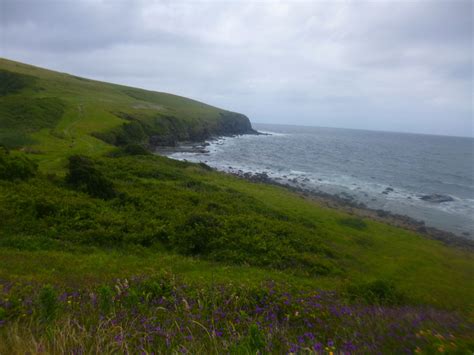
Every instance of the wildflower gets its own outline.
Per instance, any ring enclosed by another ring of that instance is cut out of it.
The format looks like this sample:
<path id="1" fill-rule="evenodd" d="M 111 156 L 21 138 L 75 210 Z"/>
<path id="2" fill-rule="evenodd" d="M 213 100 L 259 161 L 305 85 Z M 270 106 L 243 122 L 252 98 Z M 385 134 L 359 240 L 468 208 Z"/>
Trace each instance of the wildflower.
<path id="1" fill-rule="evenodd" d="M 292 353 L 293 354 L 298 352 L 299 348 L 300 347 L 296 344 L 291 344 L 289 349 L 289 353 Z"/>
<path id="2" fill-rule="evenodd" d="M 121 345 L 124 339 L 123 335 L 121 334 L 119 334 L 114 337 L 114 341 L 119 345 Z"/>
<path id="3" fill-rule="evenodd" d="M 313 345 L 313 349 L 315 352 L 319 352 L 319 351 L 323 350 L 323 346 L 322 344 L 318 342 L 319 343 L 317 343 Z"/>

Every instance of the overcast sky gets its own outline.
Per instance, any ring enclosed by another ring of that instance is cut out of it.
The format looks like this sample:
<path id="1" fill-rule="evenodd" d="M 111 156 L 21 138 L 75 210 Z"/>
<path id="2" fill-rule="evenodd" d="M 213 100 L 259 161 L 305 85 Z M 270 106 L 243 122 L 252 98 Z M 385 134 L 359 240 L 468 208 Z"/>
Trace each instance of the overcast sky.
<path id="1" fill-rule="evenodd" d="M 293 124 L 473 136 L 473 6 L 471 0 L 371 1 L 211 1 L 95 0 L 0 0 L 0 56 L 77 75 L 191 97 L 213 105 L 247 114 L 252 122 Z"/>

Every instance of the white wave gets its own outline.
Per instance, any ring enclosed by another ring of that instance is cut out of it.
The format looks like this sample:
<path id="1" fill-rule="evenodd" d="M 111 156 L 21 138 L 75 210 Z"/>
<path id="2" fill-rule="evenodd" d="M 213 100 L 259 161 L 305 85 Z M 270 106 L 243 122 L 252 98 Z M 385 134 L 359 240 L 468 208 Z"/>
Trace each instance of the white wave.
<path id="1" fill-rule="evenodd" d="M 272 131 L 258 130 L 258 132 L 272 136 L 287 136 L 291 134 L 284 133 L 274 132 Z"/>

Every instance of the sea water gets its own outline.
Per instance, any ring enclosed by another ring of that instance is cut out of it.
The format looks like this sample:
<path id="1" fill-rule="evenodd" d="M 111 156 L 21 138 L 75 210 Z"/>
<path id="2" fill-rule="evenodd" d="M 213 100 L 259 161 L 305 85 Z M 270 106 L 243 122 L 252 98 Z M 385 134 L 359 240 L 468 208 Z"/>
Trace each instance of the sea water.
<path id="1" fill-rule="evenodd" d="M 211 140 L 206 152 L 176 152 L 168 155 L 173 158 L 205 163 L 220 170 L 234 172 L 266 173 L 270 177 L 282 183 L 297 184 L 305 189 L 333 194 L 365 204 L 370 208 L 381 209 L 425 221 L 426 225 L 474 238 L 474 138 L 468 138 L 359 130 L 279 125 L 253 124 L 255 128 L 270 135 L 247 135 Z M 434 194 L 442 195 L 453 200 L 445 202 L 424 201 L 421 197 Z"/>

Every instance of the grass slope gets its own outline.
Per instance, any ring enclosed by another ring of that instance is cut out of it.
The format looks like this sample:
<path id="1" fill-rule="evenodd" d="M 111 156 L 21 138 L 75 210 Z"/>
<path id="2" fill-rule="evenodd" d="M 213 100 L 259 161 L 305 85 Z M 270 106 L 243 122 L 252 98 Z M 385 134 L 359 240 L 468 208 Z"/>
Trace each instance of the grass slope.
<path id="1" fill-rule="evenodd" d="M 321 351 L 393 352 L 438 349 L 466 349 L 473 346 L 468 325 L 473 315 L 474 288 L 471 281 L 474 273 L 472 252 L 451 247 L 404 230 L 322 207 L 279 187 L 252 183 L 211 170 L 205 165 L 174 161 L 138 150 L 128 144 L 142 142 L 161 130 L 160 139 L 194 137 L 233 126 L 221 123 L 234 116 L 216 108 L 180 97 L 92 81 L 1 59 L 0 76 L 7 79 L 0 87 L 0 135 L 11 151 L 0 149 L 0 337 L 6 345 L 0 352 L 36 352 L 40 346 L 50 352 L 85 351 L 125 352 L 128 344 L 134 349 L 176 351 L 185 343 L 187 351 L 217 353 L 224 351 L 239 353 L 298 351 L 322 345 Z M 148 341 L 152 333 L 135 333 L 132 320 L 156 306 L 161 301 L 176 322 L 167 326 L 165 334 Z M 323 302 L 324 317 L 319 318 L 304 307 L 315 308 L 308 293 L 301 297 L 301 310 L 285 298 L 318 289 L 336 291 L 337 313 L 329 300 Z M 78 315 L 79 309 L 58 296 L 59 290 L 97 296 L 102 302 L 71 298 L 90 313 Z M 137 276 L 142 280 L 126 293 L 108 286 L 115 278 L 130 280 Z M 460 327 L 446 323 L 439 309 L 463 315 Z M 184 299 L 197 302 L 202 324 L 197 330 L 192 305 L 180 312 Z M 339 315 L 346 303 L 357 316 L 359 326 Z M 143 291 L 148 278 L 158 277 L 161 291 Z M 194 338 L 177 338 L 175 327 L 188 327 Z M 97 327 L 107 330 L 102 339 L 89 340 Z M 358 305 L 376 305 L 369 318 Z M 399 340 L 390 342 L 388 332 L 400 328 Z M 381 328 L 360 328 L 360 324 L 378 322 Z M 315 318 L 330 324 L 313 330 Z M 268 280 L 276 281 L 278 292 L 264 285 Z M 233 318 L 216 314 L 228 306 Z M 182 280 L 169 285 L 169 274 Z M 163 284 L 176 291 L 164 295 Z M 304 308 L 309 318 L 297 319 Z M 322 338 L 316 342 L 311 338 L 314 331 Z M 25 295 L 31 287 L 42 292 Z M 395 323 L 397 318 L 406 320 L 410 325 Z M 202 291 L 190 294 L 182 288 Z M 280 296 L 268 304 L 274 292 Z M 58 343 L 43 334 L 53 334 Z M 117 333 L 117 321 L 124 333 Z M 425 308 L 435 309 L 427 316 Z M 70 323 L 71 317 L 83 323 Z M 218 298 L 216 292 L 230 297 Z M 274 323 L 267 320 L 275 313 Z M 83 154 L 70 160 L 70 155 Z"/>
<path id="2" fill-rule="evenodd" d="M 11 148 L 16 148 L 28 145 L 29 150 L 37 153 L 41 168 L 45 170 L 62 168 L 65 163 L 64 157 L 69 154 L 80 153 L 98 156 L 110 150 L 111 146 L 103 141 L 120 144 L 135 143 L 148 143 L 149 136 L 156 136 L 154 143 L 172 144 L 179 140 L 204 138 L 211 134 L 247 132 L 251 130 L 250 124 L 245 116 L 216 108 L 197 101 L 174 95 L 144 90 L 90 80 L 43 69 L 0 58 L 0 124 L 2 128 L 0 134 L 0 143 Z"/>

